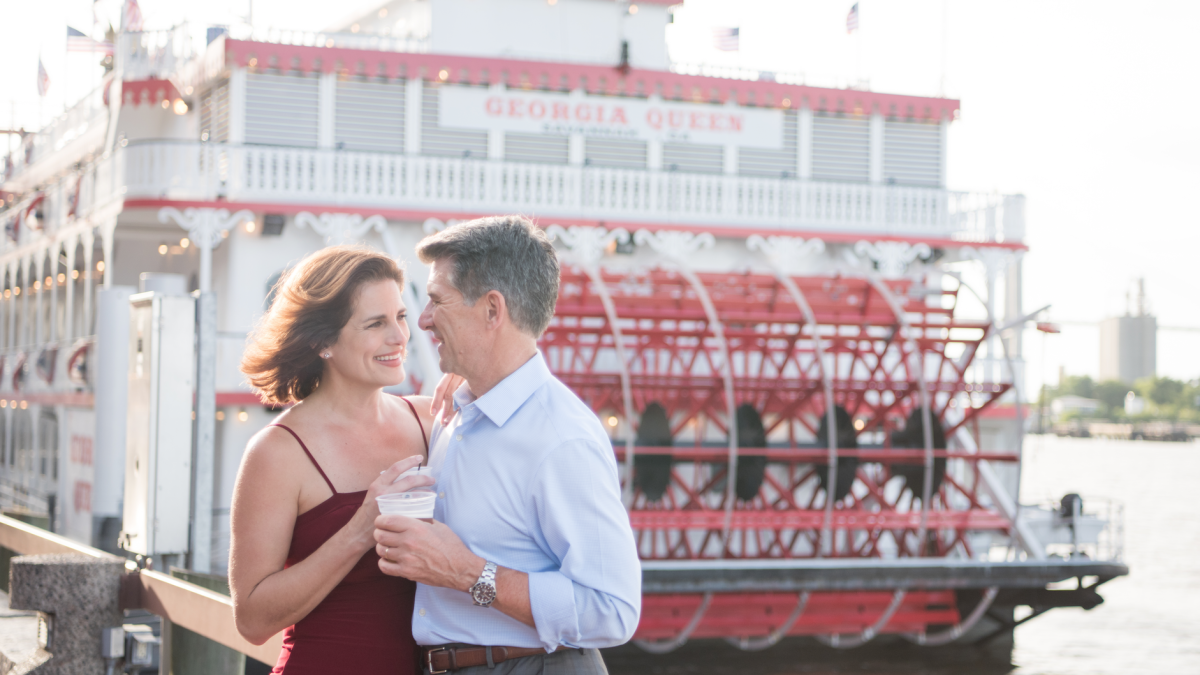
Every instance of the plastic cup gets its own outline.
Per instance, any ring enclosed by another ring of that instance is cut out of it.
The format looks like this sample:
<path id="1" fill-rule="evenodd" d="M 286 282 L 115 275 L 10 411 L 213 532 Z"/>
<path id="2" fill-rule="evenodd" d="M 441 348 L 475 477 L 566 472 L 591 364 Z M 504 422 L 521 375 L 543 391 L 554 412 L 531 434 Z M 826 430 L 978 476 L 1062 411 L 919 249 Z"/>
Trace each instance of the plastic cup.
<path id="1" fill-rule="evenodd" d="M 403 515 L 411 518 L 428 520 L 433 518 L 437 495 L 436 493 L 427 491 L 409 491 L 409 492 L 386 494 L 376 498 L 380 513 L 386 515 Z"/>
<path id="2" fill-rule="evenodd" d="M 425 475 L 429 475 L 429 468 L 419 465 L 403 472 L 392 482 L 394 484 L 404 478 L 412 476 Z"/>

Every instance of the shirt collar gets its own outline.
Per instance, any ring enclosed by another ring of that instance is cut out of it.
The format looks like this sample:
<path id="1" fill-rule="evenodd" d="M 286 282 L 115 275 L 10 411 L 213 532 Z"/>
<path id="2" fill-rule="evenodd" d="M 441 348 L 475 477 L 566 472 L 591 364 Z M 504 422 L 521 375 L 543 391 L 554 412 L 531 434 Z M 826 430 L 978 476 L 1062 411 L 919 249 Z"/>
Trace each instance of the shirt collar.
<path id="1" fill-rule="evenodd" d="M 472 403 L 498 426 L 502 426 L 531 395 L 550 378 L 551 374 L 540 350 L 520 367 L 502 380 L 482 397 L 474 398 L 465 382 L 453 395 L 455 407 L 460 409 Z"/>

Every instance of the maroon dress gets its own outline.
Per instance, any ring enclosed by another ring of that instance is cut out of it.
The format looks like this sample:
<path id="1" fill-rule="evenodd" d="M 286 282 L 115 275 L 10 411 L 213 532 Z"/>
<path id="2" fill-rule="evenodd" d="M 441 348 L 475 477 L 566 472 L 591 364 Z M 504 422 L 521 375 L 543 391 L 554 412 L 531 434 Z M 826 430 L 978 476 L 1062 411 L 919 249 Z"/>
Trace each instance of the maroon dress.
<path id="1" fill-rule="evenodd" d="M 282 650 L 272 673 L 287 675 L 329 675 L 335 673 L 353 673 L 357 675 L 414 675 L 418 670 L 417 648 L 412 635 L 412 615 L 416 586 L 411 580 L 385 575 L 378 567 L 379 557 L 373 548 L 366 552 L 351 570 L 307 616 L 285 630 Z M 363 502 L 366 492 L 338 493 L 299 436 L 287 426 L 275 424 L 293 435 L 333 492 L 330 498 L 297 517 L 285 568 L 304 560 L 349 522 Z M 415 408 L 406 400 L 415 417 Z"/>

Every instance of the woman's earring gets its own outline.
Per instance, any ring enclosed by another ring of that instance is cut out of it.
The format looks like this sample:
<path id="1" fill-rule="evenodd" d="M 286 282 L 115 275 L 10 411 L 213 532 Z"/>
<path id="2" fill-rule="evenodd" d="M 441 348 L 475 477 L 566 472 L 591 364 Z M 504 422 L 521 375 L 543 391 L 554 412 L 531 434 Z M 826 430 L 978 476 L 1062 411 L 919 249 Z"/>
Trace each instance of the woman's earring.
<path id="1" fill-rule="evenodd" d="M 327 359 L 331 358 L 331 352 L 327 351 L 322 354 L 322 358 Z"/>

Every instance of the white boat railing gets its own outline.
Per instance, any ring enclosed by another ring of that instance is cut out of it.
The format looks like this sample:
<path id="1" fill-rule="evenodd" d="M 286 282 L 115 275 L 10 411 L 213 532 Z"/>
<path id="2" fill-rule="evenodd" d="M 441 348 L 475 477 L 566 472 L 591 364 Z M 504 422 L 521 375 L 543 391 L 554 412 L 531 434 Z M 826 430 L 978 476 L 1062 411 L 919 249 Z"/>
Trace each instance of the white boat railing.
<path id="1" fill-rule="evenodd" d="M 943 238 L 969 242 L 1019 242 L 1023 235 L 1023 196 L 960 192 L 931 188 L 637 170 L 329 150 L 161 141 L 134 143 L 122 149 L 127 198 L 292 202 L 400 209 L 426 209 L 456 212 L 522 212 L 540 216 L 751 229 L 839 231 L 867 234 Z"/>
<path id="2" fill-rule="evenodd" d="M 11 165 L 6 167 L 0 162 L 0 182 L 6 181 L 21 174 L 29 168 L 86 135 L 91 129 L 107 126 L 109 110 L 106 100 L 106 92 L 111 84 L 107 78 L 102 84 L 90 92 L 35 134 L 26 137 L 19 148 L 10 154 Z"/>

